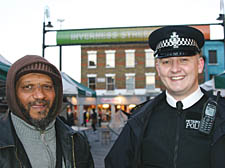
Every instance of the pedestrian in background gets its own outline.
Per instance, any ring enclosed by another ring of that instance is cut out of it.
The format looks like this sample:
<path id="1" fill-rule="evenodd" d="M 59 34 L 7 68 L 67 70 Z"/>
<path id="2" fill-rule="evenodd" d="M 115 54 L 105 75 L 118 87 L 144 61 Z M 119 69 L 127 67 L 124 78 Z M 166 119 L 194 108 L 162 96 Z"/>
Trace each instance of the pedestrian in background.
<path id="1" fill-rule="evenodd" d="M 201 49 L 204 44 L 204 36 L 200 31 L 194 28 L 185 26 L 166 26 L 155 31 L 150 35 L 149 40 L 150 48 L 154 50 L 154 55 L 156 59 L 156 69 L 159 76 L 166 88 L 161 94 L 134 110 L 132 115 L 118 138 L 105 159 L 105 168 L 157 168 L 155 167 L 165 168 L 171 167 L 176 168 L 221 168 L 225 166 L 225 100 L 218 95 L 217 98 L 209 94 L 204 90 L 199 87 L 198 79 L 199 74 L 203 72 L 204 65 L 204 61 L 201 55 Z"/>
<path id="2" fill-rule="evenodd" d="M 38 168 L 55 167 L 59 168 L 64 167 L 89 168 L 93 168 L 94 164 L 87 140 L 84 136 L 67 126 L 58 116 L 61 110 L 63 94 L 62 79 L 60 73 L 56 67 L 40 56 L 29 55 L 22 58 L 15 62 L 10 68 L 7 75 L 6 86 L 6 95 L 7 101 L 10 111 L 6 117 L 6 118 L 0 120 L 0 168 L 17 168 L 22 167 L 31 168 Z"/>
<path id="3" fill-rule="evenodd" d="M 82 125 L 86 127 L 87 127 L 87 113 L 85 109 L 84 108 L 83 115 L 83 121 Z"/>
<path id="4" fill-rule="evenodd" d="M 66 112 L 67 119 L 67 123 L 69 126 L 73 126 L 74 124 L 74 114 L 72 110 L 71 109 L 70 105 L 67 105 L 67 111 L 66 109 L 67 113 Z"/>
<path id="5" fill-rule="evenodd" d="M 96 114 L 95 109 L 92 109 L 91 119 L 92 119 L 91 123 L 92 121 L 91 125 L 94 132 L 98 129 L 96 129 L 97 119 L 97 112 Z"/>
<path id="6" fill-rule="evenodd" d="M 102 125 L 102 111 L 100 110 L 98 114 L 98 124 L 100 128 Z"/>

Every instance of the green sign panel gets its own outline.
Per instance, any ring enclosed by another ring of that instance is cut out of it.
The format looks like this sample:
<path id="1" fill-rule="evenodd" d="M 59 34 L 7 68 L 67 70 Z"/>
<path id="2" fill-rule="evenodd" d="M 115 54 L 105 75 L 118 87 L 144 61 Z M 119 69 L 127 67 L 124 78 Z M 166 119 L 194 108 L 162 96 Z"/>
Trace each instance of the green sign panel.
<path id="1" fill-rule="evenodd" d="M 121 43 L 142 42 L 146 42 L 148 41 L 148 37 L 152 31 L 160 27 L 145 27 L 139 28 L 141 27 L 137 28 L 114 28 L 96 29 L 76 30 L 71 30 L 57 31 L 57 45 L 72 45 L 93 44 L 102 44 L 117 43 Z"/>

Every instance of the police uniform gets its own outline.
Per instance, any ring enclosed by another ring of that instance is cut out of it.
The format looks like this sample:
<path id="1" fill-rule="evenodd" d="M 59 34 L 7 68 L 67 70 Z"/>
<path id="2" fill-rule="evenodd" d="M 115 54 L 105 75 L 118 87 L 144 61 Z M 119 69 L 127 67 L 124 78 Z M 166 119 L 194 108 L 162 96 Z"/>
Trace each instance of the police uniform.
<path id="1" fill-rule="evenodd" d="M 196 91 L 181 101 L 177 101 L 166 91 L 164 91 L 152 100 L 137 108 L 132 116 L 128 121 L 120 135 L 107 155 L 105 159 L 105 167 L 108 168 L 190 168 L 221 168 L 225 167 L 225 116 L 224 112 L 225 106 L 225 99 L 219 99 L 218 103 L 216 117 L 212 130 L 209 134 L 205 134 L 199 131 L 200 124 L 202 116 L 202 112 L 206 103 L 211 97 L 208 93 L 199 87 Z M 149 46 L 155 51 L 154 56 L 158 58 L 162 58 L 174 56 L 191 56 L 201 52 L 201 49 L 204 44 L 204 36 L 200 31 L 194 28 L 186 26 L 167 26 L 154 31 L 149 38 Z"/>
<path id="2" fill-rule="evenodd" d="M 176 101 L 172 97 L 166 93 L 166 98 L 161 101 L 160 106 L 156 106 L 153 111 L 150 118 L 149 122 L 146 128 L 147 131 L 144 136 L 142 146 L 142 158 L 143 166 L 152 167 L 165 167 L 200 168 L 209 168 L 210 154 L 210 146 L 212 134 L 208 135 L 203 134 L 198 131 L 200 124 L 202 110 L 208 98 L 207 96 L 203 95 L 202 90 L 201 92 L 200 87 L 196 92 L 184 99 L 180 108 L 176 106 Z"/>

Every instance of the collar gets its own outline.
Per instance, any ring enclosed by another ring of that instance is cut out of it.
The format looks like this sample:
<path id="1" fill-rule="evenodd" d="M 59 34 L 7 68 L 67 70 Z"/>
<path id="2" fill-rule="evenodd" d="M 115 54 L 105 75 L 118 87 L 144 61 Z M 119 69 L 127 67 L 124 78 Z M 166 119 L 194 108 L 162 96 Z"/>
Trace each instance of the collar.
<path id="1" fill-rule="evenodd" d="M 55 120 L 51 122 L 47 128 L 43 131 L 38 130 L 33 126 L 27 123 L 23 120 L 14 114 L 13 113 L 9 113 L 11 114 L 12 122 L 16 131 L 17 134 L 20 139 L 22 138 L 23 140 L 26 136 L 26 138 L 36 140 L 40 140 L 44 135 L 46 140 L 49 140 L 55 137 L 56 132 L 55 131 Z"/>
<path id="2" fill-rule="evenodd" d="M 199 86 L 198 89 L 190 95 L 185 98 L 182 100 L 181 101 L 183 105 L 183 109 L 186 109 L 190 107 L 200 100 L 204 94 L 203 93 L 200 88 Z M 173 107 L 176 108 L 176 104 L 177 100 L 172 97 L 172 95 L 170 95 L 166 90 L 166 99 L 168 104 Z"/>

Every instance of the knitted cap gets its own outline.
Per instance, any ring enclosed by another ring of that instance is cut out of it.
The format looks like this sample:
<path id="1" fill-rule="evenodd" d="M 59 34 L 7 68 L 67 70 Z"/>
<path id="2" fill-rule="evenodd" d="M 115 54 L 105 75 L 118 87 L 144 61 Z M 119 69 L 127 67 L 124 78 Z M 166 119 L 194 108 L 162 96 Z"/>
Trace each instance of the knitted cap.
<path id="1" fill-rule="evenodd" d="M 61 76 L 57 69 L 51 64 L 47 63 L 49 62 L 38 61 L 36 62 L 35 62 L 25 65 L 19 69 L 17 73 L 16 74 L 16 81 L 22 76 L 29 73 L 42 73 L 47 75 L 51 77 L 53 80 L 54 82 L 54 78 L 56 80 L 61 80 Z"/>
<path id="2" fill-rule="evenodd" d="M 52 80 L 54 84 L 55 88 L 56 96 L 55 95 L 54 107 L 52 107 L 53 114 L 54 118 L 60 113 L 61 109 L 63 93 L 62 80 L 61 75 L 57 68 L 52 64 L 42 57 L 34 55 L 27 55 L 16 61 L 10 68 L 7 74 L 6 85 L 6 96 L 8 105 L 11 111 L 16 115 L 23 119 L 29 123 L 24 116 L 21 109 L 20 108 L 19 103 L 17 99 L 16 92 L 16 84 L 20 77 L 24 76 L 25 74 L 32 73 L 40 73 L 48 75 Z"/>

